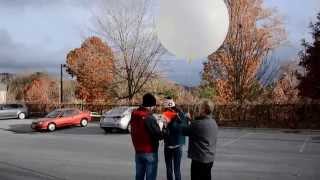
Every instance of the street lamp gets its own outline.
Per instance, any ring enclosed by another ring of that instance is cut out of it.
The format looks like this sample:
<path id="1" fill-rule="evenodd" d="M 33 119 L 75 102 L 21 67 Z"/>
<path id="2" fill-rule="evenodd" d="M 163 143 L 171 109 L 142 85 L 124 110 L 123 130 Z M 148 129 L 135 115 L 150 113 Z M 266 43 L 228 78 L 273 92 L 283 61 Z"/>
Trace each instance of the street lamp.
<path id="1" fill-rule="evenodd" d="M 63 102 L 63 68 L 66 68 L 68 66 L 65 64 L 61 64 L 60 67 L 60 104 L 64 103 Z"/>

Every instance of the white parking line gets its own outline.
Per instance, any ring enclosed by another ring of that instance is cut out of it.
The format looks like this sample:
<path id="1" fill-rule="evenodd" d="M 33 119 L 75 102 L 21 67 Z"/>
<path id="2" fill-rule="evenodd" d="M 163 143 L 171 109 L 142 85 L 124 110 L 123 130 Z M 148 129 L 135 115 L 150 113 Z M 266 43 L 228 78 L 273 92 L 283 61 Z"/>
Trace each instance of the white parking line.
<path id="1" fill-rule="evenodd" d="M 253 133 L 246 133 L 242 135 L 235 139 L 229 141 L 223 144 L 221 147 L 224 147 L 232 144 L 236 142 L 242 138 L 250 135 L 251 134 Z"/>
<path id="2" fill-rule="evenodd" d="M 304 150 L 310 138 L 309 136 L 305 138 L 304 142 L 301 146 L 299 151 L 301 154 Z"/>

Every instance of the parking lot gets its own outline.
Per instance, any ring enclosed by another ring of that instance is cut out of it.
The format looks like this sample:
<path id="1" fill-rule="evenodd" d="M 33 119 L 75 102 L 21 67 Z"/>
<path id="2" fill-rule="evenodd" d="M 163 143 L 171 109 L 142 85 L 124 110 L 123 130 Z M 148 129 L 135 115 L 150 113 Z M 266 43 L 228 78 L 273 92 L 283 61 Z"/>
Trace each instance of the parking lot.
<path id="1" fill-rule="evenodd" d="M 97 122 L 89 124 L 86 128 L 77 127 L 60 129 L 52 133 L 36 132 L 30 129 L 31 120 L 0 120 L 0 180 L 15 179 L 31 180 L 46 179 L 54 180 L 67 179 L 77 179 L 82 180 L 95 179 L 125 180 L 134 179 L 134 154 L 130 136 L 124 133 L 104 134 Z M 316 180 L 320 179 L 320 132 L 305 130 L 297 131 L 253 129 L 243 129 L 221 128 L 219 134 L 216 162 L 212 171 L 213 179 L 226 180 L 249 180 L 253 179 L 266 180 L 272 180 L 276 179 L 289 180 L 295 179 Z M 165 168 L 163 154 L 163 144 L 161 144 L 160 150 L 158 180 L 165 180 Z M 186 145 L 182 166 L 183 179 L 189 179 L 190 160 L 186 159 Z"/>

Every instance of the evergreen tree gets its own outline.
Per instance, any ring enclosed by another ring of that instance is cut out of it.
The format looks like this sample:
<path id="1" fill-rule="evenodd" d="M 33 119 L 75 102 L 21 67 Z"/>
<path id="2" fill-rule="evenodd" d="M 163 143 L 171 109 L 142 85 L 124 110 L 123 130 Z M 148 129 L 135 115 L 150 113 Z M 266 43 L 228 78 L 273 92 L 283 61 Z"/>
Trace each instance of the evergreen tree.
<path id="1" fill-rule="evenodd" d="M 300 53 L 300 60 L 301 58 L 300 66 L 304 67 L 305 68 L 305 72 L 303 75 L 299 74 L 298 76 L 300 81 L 298 88 L 300 92 L 299 94 L 304 97 L 315 99 L 319 100 L 320 98 L 320 14 L 319 12 L 317 16 L 317 20 L 315 23 L 311 23 L 310 27 L 312 30 L 311 34 L 312 32 L 313 43 L 310 43 L 305 40 L 304 39 L 302 45 L 304 48 Z"/>

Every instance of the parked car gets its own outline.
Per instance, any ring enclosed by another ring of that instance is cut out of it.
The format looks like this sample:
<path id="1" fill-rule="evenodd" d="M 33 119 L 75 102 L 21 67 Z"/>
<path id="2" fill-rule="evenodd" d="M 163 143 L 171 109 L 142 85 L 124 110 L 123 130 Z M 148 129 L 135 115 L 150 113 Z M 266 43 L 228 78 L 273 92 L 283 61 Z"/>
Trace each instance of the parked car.
<path id="1" fill-rule="evenodd" d="M 26 106 L 22 104 L 0 104 L 0 119 L 4 119 L 15 118 L 24 119 L 28 117 L 28 110 Z"/>
<path id="2" fill-rule="evenodd" d="M 120 107 L 116 107 L 104 113 L 103 114 L 100 120 L 100 127 L 107 133 L 108 133 L 115 129 L 118 130 L 123 130 L 130 131 L 130 127 L 129 122 L 131 118 L 131 114 L 133 110 L 137 108 L 138 107 L 121 106 Z"/>
<path id="3" fill-rule="evenodd" d="M 82 127 L 86 127 L 91 120 L 90 112 L 85 112 L 78 109 L 72 108 L 66 108 L 64 109 L 57 109 L 49 113 L 46 117 L 32 122 L 31 127 L 33 129 L 38 130 L 42 130 L 55 131 L 57 127 L 58 128 L 69 126 L 76 126 L 80 125 Z"/>
<path id="4" fill-rule="evenodd" d="M 100 127 L 107 133 L 111 132 L 114 130 L 118 130 L 130 132 L 130 126 L 129 121 L 130 123 L 131 115 L 132 111 L 136 109 L 138 107 L 121 106 L 120 107 L 116 107 L 104 113 L 103 114 L 100 120 Z M 154 115 L 156 118 L 161 129 L 162 129 L 163 125 L 163 123 L 162 116 L 158 114 L 154 114 Z"/>

